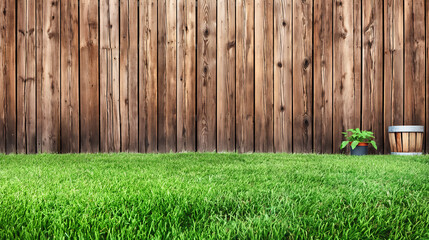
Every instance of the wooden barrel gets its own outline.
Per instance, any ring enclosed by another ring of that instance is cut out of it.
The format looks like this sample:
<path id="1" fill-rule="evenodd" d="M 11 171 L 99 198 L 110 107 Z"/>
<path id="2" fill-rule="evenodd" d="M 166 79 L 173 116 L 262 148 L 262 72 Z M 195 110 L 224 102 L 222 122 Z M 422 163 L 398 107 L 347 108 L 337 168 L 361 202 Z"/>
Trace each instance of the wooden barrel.
<path id="1" fill-rule="evenodd" d="M 388 129 L 389 139 L 391 150 L 391 155 L 422 155 L 423 146 L 424 130 L 424 126 L 390 126 Z"/>

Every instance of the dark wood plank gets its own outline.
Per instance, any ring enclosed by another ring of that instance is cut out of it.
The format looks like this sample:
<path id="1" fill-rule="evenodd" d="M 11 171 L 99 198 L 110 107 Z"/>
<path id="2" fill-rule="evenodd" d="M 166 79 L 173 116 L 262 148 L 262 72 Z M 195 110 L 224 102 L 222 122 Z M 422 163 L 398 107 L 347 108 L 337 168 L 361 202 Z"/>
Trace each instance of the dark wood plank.
<path id="1" fill-rule="evenodd" d="M 332 137 L 333 125 L 332 127 L 333 119 L 332 93 L 333 77 L 333 64 L 332 54 L 333 46 L 333 33 L 332 29 L 333 25 L 333 1 L 320 1 L 318 0 L 314 2 L 314 120 L 313 124 L 314 134 L 314 151 L 318 153 L 332 153 L 333 149 L 333 141 Z"/>
<path id="2" fill-rule="evenodd" d="M 119 0 L 104 0 L 100 2 L 100 150 L 103 152 L 119 152 L 121 149 L 121 141 L 120 96 L 120 61 L 119 48 L 120 44 L 119 35 Z"/>
<path id="3" fill-rule="evenodd" d="M 121 0 L 120 3 L 120 94 L 121 128 L 121 151 L 126 152 L 128 151 L 133 152 L 138 152 L 138 50 L 138 0 Z"/>
<path id="4" fill-rule="evenodd" d="M 236 17 L 236 97 L 236 151 L 241 152 L 254 152 L 254 70 L 255 66 L 254 59 L 254 19 L 254 9 L 255 5 L 253 0 L 237 0 Z"/>
<path id="5" fill-rule="evenodd" d="M 425 111 L 423 104 L 425 101 L 425 83 L 426 79 L 425 74 L 425 12 L 425 0 L 410 0 L 404 2 L 405 27 L 405 65 L 404 69 L 405 73 L 404 82 L 404 124 L 409 125 L 425 125 Z"/>
<path id="6" fill-rule="evenodd" d="M 149 0 L 147 1 L 140 1 L 139 14 L 139 44 L 140 42 L 139 49 L 139 152 L 157 152 L 157 61 L 157 0 Z"/>
<path id="7" fill-rule="evenodd" d="M 197 132 L 197 151 L 212 151 L 216 150 L 216 1 L 208 0 L 200 0 L 198 3 L 198 11 L 197 15 L 198 19 L 197 48 Z"/>
<path id="8" fill-rule="evenodd" d="M 217 3 L 218 10 L 217 8 L 217 152 L 230 152 L 235 150 L 235 68 L 235 4 L 236 4 L 235 0 L 222 0 Z"/>
<path id="9" fill-rule="evenodd" d="M 43 1 L 36 1 L 36 105 L 36 137 L 37 153 L 42 153 L 42 123 L 43 125 L 42 112 L 43 108 L 40 106 L 42 94 L 42 84 L 43 62 Z"/>
<path id="10" fill-rule="evenodd" d="M 17 97 L 17 153 L 36 153 L 36 66 L 36 35 L 35 31 L 36 17 L 36 4 L 34 0 L 19 0 L 17 3 L 18 14 L 17 15 L 17 27 L 18 31 L 17 38 L 17 95 L 21 97 Z"/>
<path id="11" fill-rule="evenodd" d="M 79 34 L 79 6 L 77 1 L 61 1 L 61 83 L 61 146 L 60 151 L 66 153 L 71 152 L 75 153 L 79 152 Z"/>
<path id="12" fill-rule="evenodd" d="M 42 114 L 42 152 L 59 152 L 60 148 L 60 56 L 60 6 L 59 1 L 45 1 L 43 7 L 43 70 L 42 77 L 41 102 L 39 106 L 43 107 Z"/>
<path id="13" fill-rule="evenodd" d="M 333 103 L 333 152 L 338 153 L 340 149 L 341 142 L 343 139 L 342 133 L 348 129 L 360 127 L 360 112 L 361 100 L 360 91 L 361 87 L 360 76 L 360 55 L 361 57 L 360 22 L 361 17 L 360 5 L 350 1 L 341 0 L 337 0 L 334 5 L 333 22 L 334 22 L 333 35 L 333 45 L 334 49 L 333 64 L 333 92 L 334 96 Z"/>
<path id="14" fill-rule="evenodd" d="M 383 8 L 382 1 L 370 0 L 366 0 L 362 6 L 363 8 L 363 74 L 362 83 L 362 129 L 373 131 L 378 148 L 377 153 L 382 153 L 384 149 L 383 108 Z M 375 149 L 370 148 L 371 152 Z"/>
<path id="15" fill-rule="evenodd" d="M 384 3 L 384 126 L 383 130 L 384 138 L 384 153 L 386 154 L 392 151 L 389 144 L 388 127 L 394 125 L 403 125 L 404 109 L 403 103 L 404 101 L 403 90 L 404 78 L 404 49 L 403 45 L 404 41 L 403 20 L 404 0 L 386 0 Z"/>
<path id="16" fill-rule="evenodd" d="M 16 142 L 17 138 L 16 125 L 16 57 L 15 53 L 16 47 L 16 4 L 14 0 L 4 0 L 0 2 L 0 68 L 0 145 L 0 152 L 7 153 L 12 153 L 16 152 Z"/>
<path id="17" fill-rule="evenodd" d="M 425 138 L 426 145 L 425 147 L 426 153 L 429 153 L 429 103 L 429 69 L 428 65 L 429 61 L 429 3 L 426 2 L 426 47 L 426 96 L 426 123 L 425 132 L 426 140 Z"/>
<path id="18" fill-rule="evenodd" d="M 293 148 L 294 152 L 311 152 L 313 147 L 312 146 L 312 117 L 312 47 L 312 1 L 294 1 L 293 6 L 293 129 L 294 133 L 293 140 Z"/>
<path id="19" fill-rule="evenodd" d="M 81 152 L 99 152 L 99 133 L 100 129 L 99 118 L 99 62 L 98 39 L 98 2 L 90 0 L 81 0 L 80 5 L 80 103 L 81 143 Z"/>
<path id="20" fill-rule="evenodd" d="M 176 151 L 177 130 L 176 109 L 176 37 L 176 1 L 162 0 L 158 2 L 158 152 L 165 152 Z"/>
<path id="21" fill-rule="evenodd" d="M 197 25 L 196 18 L 196 0 L 178 0 L 177 23 L 178 28 L 177 37 L 177 151 L 196 151 L 196 85 L 196 29 Z"/>

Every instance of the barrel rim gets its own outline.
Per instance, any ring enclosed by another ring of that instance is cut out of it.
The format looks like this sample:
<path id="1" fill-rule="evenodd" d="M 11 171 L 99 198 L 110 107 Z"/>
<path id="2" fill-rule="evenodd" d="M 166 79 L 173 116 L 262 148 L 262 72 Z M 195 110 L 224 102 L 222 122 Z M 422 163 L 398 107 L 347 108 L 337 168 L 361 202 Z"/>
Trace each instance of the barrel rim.
<path id="1" fill-rule="evenodd" d="M 389 126 L 388 131 L 389 132 L 394 132 L 392 133 L 399 132 L 419 132 L 423 133 L 424 131 L 424 126 L 420 125 L 402 125 L 398 126 Z"/>

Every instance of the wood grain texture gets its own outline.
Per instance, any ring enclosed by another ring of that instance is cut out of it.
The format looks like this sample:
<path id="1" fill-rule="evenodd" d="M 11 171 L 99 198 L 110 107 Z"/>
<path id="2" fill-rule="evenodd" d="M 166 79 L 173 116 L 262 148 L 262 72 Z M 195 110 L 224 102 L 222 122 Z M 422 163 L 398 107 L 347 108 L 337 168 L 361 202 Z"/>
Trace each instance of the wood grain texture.
<path id="1" fill-rule="evenodd" d="M 293 64 L 292 53 L 292 0 L 275 0 L 274 3 L 274 95 L 274 152 L 292 152 L 292 138 L 293 134 L 292 125 L 292 68 Z"/>
<path id="2" fill-rule="evenodd" d="M 404 37 L 403 20 L 404 0 L 386 0 L 384 3 L 384 125 L 383 132 L 387 133 L 389 125 L 403 125 L 404 109 L 404 97 L 403 93 L 404 79 Z M 384 134 L 384 153 L 389 153 L 391 150 L 388 143 L 388 135 Z"/>
<path id="3" fill-rule="evenodd" d="M 246 152 L 253 152 L 254 148 L 254 71 L 255 67 L 254 56 L 254 33 L 255 35 L 254 10 L 255 6 L 253 0 L 237 0 L 236 6 L 236 97 L 236 150 L 241 153 Z"/>
<path id="4" fill-rule="evenodd" d="M 36 104 L 40 104 L 42 95 L 42 84 L 43 62 L 43 1 L 36 1 Z M 36 106 L 36 143 L 37 153 L 42 153 L 42 134 L 40 134 L 42 130 L 43 121 L 42 116 L 42 108 Z"/>
<path id="5" fill-rule="evenodd" d="M 372 131 L 374 134 L 378 148 L 377 153 L 382 153 L 384 148 L 383 105 L 383 6 L 381 1 L 371 0 L 365 0 L 363 6 L 363 64 L 362 93 L 362 129 Z M 376 149 L 370 148 L 370 152 Z"/>
<path id="6" fill-rule="evenodd" d="M 197 15 L 198 19 L 197 44 L 197 129 L 197 151 L 216 151 L 216 46 L 216 1 L 208 0 L 200 0 L 198 3 L 198 11 Z"/>
<path id="7" fill-rule="evenodd" d="M 157 152 L 157 0 L 149 0 L 147 1 L 140 1 L 139 14 L 139 75 L 139 152 Z"/>
<path id="8" fill-rule="evenodd" d="M 341 142 L 343 139 L 342 133 L 348 129 L 360 127 L 360 114 L 361 98 L 360 91 L 361 87 L 360 76 L 360 30 L 353 30 L 361 25 L 354 22 L 355 19 L 360 19 L 360 4 L 350 1 L 337 0 L 334 5 L 333 22 L 334 20 L 333 37 L 333 67 L 333 95 L 333 152 L 338 153 L 340 149 Z"/>
<path id="9" fill-rule="evenodd" d="M 217 6 L 217 85 L 217 104 L 217 151 L 220 152 L 235 151 L 235 68 L 235 22 L 235 0 L 219 0 Z"/>
<path id="10" fill-rule="evenodd" d="M 428 117 L 429 111 L 429 69 L 428 65 L 429 61 L 429 3 L 426 2 L 426 26 L 425 24 L 426 28 L 425 27 L 426 33 L 426 44 L 425 48 L 426 55 L 425 53 L 426 59 L 426 109 L 426 123 L 425 132 L 424 134 L 426 137 L 425 141 L 426 143 L 425 149 L 426 153 L 429 153 L 429 115 Z"/>
<path id="11" fill-rule="evenodd" d="M 19 0 L 17 3 L 18 14 L 17 15 L 17 71 L 17 96 L 17 153 L 36 153 L 36 34 L 35 30 L 36 26 L 36 4 L 34 0 Z"/>
<path id="12" fill-rule="evenodd" d="M 176 151 L 177 133 L 176 106 L 176 73 L 177 66 L 176 65 L 176 49 L 177 45 L 176 36 L 176 1 L 163 0 L 158 2 L 158 152 L 165 152 Z"/>
<path id="13" fill-rule="evenodd" d="M 99 39 L 98 34 L 99 29 L 98 18 L 98 2 L 90 0 L 81 0 L 80 5 L 80 105 L 81 143 L 81 152 L 98 152 L 100 148 L 99 145 L 99 136 L 100 128 L 99 119 L 99 58 L 98 43 Z"/>
<path id="14" fill-rule="evenodd" d="M 196 68 L 197 64 L 196 59 L 196 35 L 197 29 L 196 8 L 197 0 L 178 0 L 177 23 L 178 28 L 177 31 L 177 152 L 188 151 L 196 151 Z"/>
<path id="15" fill-rule="evenodd" d="M 42 77 L 41 102 L 39 107 L 43 107 L 42 114 L 42 131 L 37 134 L 42 134 L 42 152 L 59 152 L 60 148 L 60 67 L 60 3 L 56 0 L 51 1 L 45 1 L 43 7 L 43 61 L 42 65 L 43 69 Z"/>
<path id="16" fill-rule="evenodd" d="M 295 152 L 311 152 L 313 147 L 312 128 L 313 122 L 312 105 L 312 93 L 313 89 L 312 82 L 313 59 L 312 52 L 312 42 L 313 38 L 312 34 L 313 30 L 312 25 L 312 11 L 313 7 L 312 1 L 294 1 L 293 6 L 293 92 L 293 129 L 294 133 L 293 140 L 293 148 Z"/>
<path id="17" fill-rule="evenodd" d="M 332 104 L 333 94 L 332 88 L 333 84 L 333 58 L 332 54 L 333 46 L 333 18 L 333 1 L 322 1 L 316 0 L 314 3 L 314 120 L 313 124 L 314 134 L 314 151 L 318 153 L 333 153 L 333 141 L 332 137 L 333 133 L 333 108 Z"/>
<path id="18" fill-rule="evenodd" d="M 16 120 L 16 57 L 15 53 L 16 47 L 16 10 L 15 1 L 11 0 L 4 0 L 0 2 L 0 84 L 0 152 L 8 153 L 12 153 L 16 152 L 17 131 Z"/>
<path id="19" fill-rule="evenodd" d="M 121 152 L 138 152 L 138 0 L 121 0 L 120 3 L 120 100 L 121 132 Z"/>
<path id="20" fill-rule="evenodd" d="M 61 131 L 61 144 L 60 151 L 66 153 L 72 152 L 77 154 L 79 151 L 79 6 L 77 1 L 61 1 L 61 85 L 61 117 L 60 121 Z"/>
<path id="21" fill-rule="evenodd" d="M 100 3 L 100 150 L 103 152 L 119 152 L 121 149 L 121 134 L 120 101 L 120 48 L 119 50 L 120 44 L 119 29 L 120 25 L 119 20 L 119 7 L 120 3 L 119 0 L 102 0 Z"/>

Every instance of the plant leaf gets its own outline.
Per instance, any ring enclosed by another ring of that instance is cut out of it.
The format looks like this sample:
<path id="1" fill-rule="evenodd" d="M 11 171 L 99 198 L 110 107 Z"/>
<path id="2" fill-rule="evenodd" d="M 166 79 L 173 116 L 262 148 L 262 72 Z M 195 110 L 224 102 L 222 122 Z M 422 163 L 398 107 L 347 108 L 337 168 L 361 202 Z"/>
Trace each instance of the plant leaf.
<path id="1" fill-rule="evenodd" d="M 370 141 L 370 142 L 375 149 L 377 150 L 377 146 L 375 141 L 371 140 L 373 141 Z"/>
<path id="2" fill-rule="evenodd" d="M 356 147 L 359 143 L 359 141 L 353 141 L 351 145 L 351 148 L 353 149 L 357 148 Z"/>
<path id="3" fill-rule="evenodd" d="M 346 141 L 343 141 L 341 145 L 341 149 L 345 148 L 348 144 L 350 142 Z"/>

